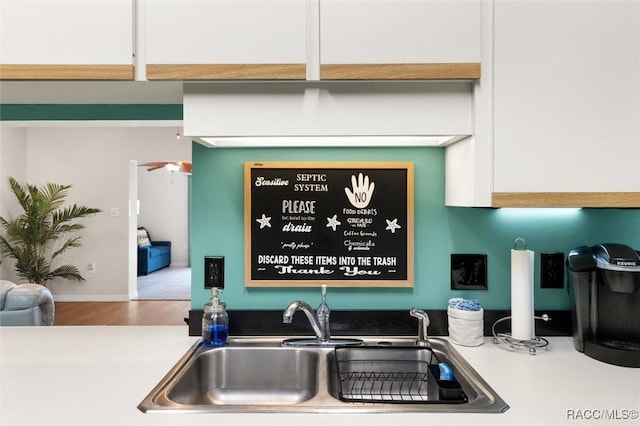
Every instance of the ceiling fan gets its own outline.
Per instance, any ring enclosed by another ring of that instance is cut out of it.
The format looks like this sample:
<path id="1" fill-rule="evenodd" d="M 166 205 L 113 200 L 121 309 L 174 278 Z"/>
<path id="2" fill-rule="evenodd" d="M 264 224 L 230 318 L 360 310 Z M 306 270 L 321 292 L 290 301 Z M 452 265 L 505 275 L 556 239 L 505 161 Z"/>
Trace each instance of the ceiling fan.
<path id="1" fill-rule="evenodd" d="M 172 173 L 179 172 L 190 174 L 192 173 L 192 163 L 184 161 L 178 162 L 169 162 L 165 161 L 163 162 L 150 162 L 139 164 L 139 166 L 146 166 L 148 171 L 151 171 L 163 168 L 165 168 Z"/>

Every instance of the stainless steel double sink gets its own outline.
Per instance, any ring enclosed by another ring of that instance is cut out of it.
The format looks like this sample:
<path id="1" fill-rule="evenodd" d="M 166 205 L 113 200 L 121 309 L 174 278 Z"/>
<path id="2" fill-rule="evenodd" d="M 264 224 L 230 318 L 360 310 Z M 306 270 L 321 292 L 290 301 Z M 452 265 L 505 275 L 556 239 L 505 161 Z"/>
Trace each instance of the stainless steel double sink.
<path id="1" fill-rule="evenodd" d="M 239 337 L 230 339 L 225 347 L 209 348 L 199 342 L 193 345 L 137 407 L 144 412 L 365 412 L 458 412 L 465 413 L 482 412 L 501 413 L 510 408 L 449 343 L 446 339 L 430 338 L 431 351 L 438 361 L 450 366 L 464 396 L 464 401 L 419 401 L 409 400 L 398 403 L 379 401 L 362 401 L 356 402 L 345 400 L 340 393 L 340 379 L 336 370 L 336 352 L 333 347 L 313 346 L 295 347 L 282 345 L 284 338 Z M 384 348 L 385 356 L 393 357 L 415 342 L 409 338 L 362 338 L 365 348 Z"/>

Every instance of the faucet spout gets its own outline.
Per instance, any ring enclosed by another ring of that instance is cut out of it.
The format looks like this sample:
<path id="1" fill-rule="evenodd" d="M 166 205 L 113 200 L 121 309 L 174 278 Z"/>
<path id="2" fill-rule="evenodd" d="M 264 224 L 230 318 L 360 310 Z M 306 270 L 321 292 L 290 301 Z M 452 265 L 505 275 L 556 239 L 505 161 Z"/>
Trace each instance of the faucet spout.
<path id="1" fill-rule="evenodd" d="M 301 301 L 294 301 L 287 307 L 283 314 L 283 323 L 291 323 L 294 313 L 300 310 L 300 311 L 304 312 L 319 341 L 325 342 L 330 340 L 330 309 L 326 302 L 327 285 L 321 285 L 322 297 L 322 301 L 316 312 L 305 302 Z"/>
<path id="2" fill-rule="evenodd" d="M 305 314 L 309 321 L 312 328 L 318 339 L 325 340 L 324 332 L 313 310 L 306 302 L 300 301 L 294 301 L 287 307 L 283 314 L 283 323 L 291 323 L 293 316 L 297 311 L 301 311 Z"/>

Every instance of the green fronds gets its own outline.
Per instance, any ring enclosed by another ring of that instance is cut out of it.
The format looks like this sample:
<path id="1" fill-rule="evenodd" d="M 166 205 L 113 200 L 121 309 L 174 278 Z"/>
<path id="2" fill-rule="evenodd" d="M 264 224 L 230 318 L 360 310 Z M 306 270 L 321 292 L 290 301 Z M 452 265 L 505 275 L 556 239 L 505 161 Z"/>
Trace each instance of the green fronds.
<path id="1" fill-rule="evenodd" d="M 81 276 L 77 267 L 70 265 L 63 265 L 50 272 L 49 279 L 52 279 L 57 277 L 64 278 L 69 280 L 82 281 L 86 280 Z"/>
<path id="2" fill-rule="evenodd" d="M 101 211 L 98 209 L 86 207 L 74 205 L 52 212 L 52 216 L 51 214 L 53 224 L 61 224 L 73 220 L 91 215 Z"/>
<path id="3" fill-rule="evenodd" d="M 67 249 L 75 247 L 80 247 L 80 238 L 81 237 L 77 236 L 75 237 L 70 239 L 65 242 L 60 249 L 52 253 L 51 258 L 53 259 L 61 254 L 63 254 Z"/>
<path id="4" fill-rule="evenodd" d="M 55 278 L 61 278 L 79 281 L 85 280 L 74 265 L 63 265 L 53 269 L 51 262 L 69 249 L 80 246 L 81 236 L 69 236 L 85 228 L 75 221 L 102 211 L 98 209 L 75 205 L 62 207 L 72 185 L 48 183 L 41 187 L 27 184 L 23 186 L 10 176 L 9 185 L 24 213 L 12 220 L 0 217 L 0 227 L 5 233 L 0 238 L 0 253 L 14 259 L 17 275 L 33 283 L 45 284 Z M 60 246 L 59 240 L 66 239 Z M 59 247 L 54 251 L 54 245 Z"/>

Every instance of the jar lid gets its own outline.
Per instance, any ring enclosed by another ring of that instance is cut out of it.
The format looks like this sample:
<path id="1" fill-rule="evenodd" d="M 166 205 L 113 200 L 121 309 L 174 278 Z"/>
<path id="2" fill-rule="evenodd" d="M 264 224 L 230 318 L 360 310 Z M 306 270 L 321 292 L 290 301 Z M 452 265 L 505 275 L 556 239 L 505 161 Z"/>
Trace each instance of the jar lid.
<path id="1" fill-rule="evenodd" d="M 224 312 L 226 309 L 226 305 L 224 302 L 220 302 L 220 303 L 212 305 L 211 306 L 211 312 L 217 312 L 215 313 Z"/>

